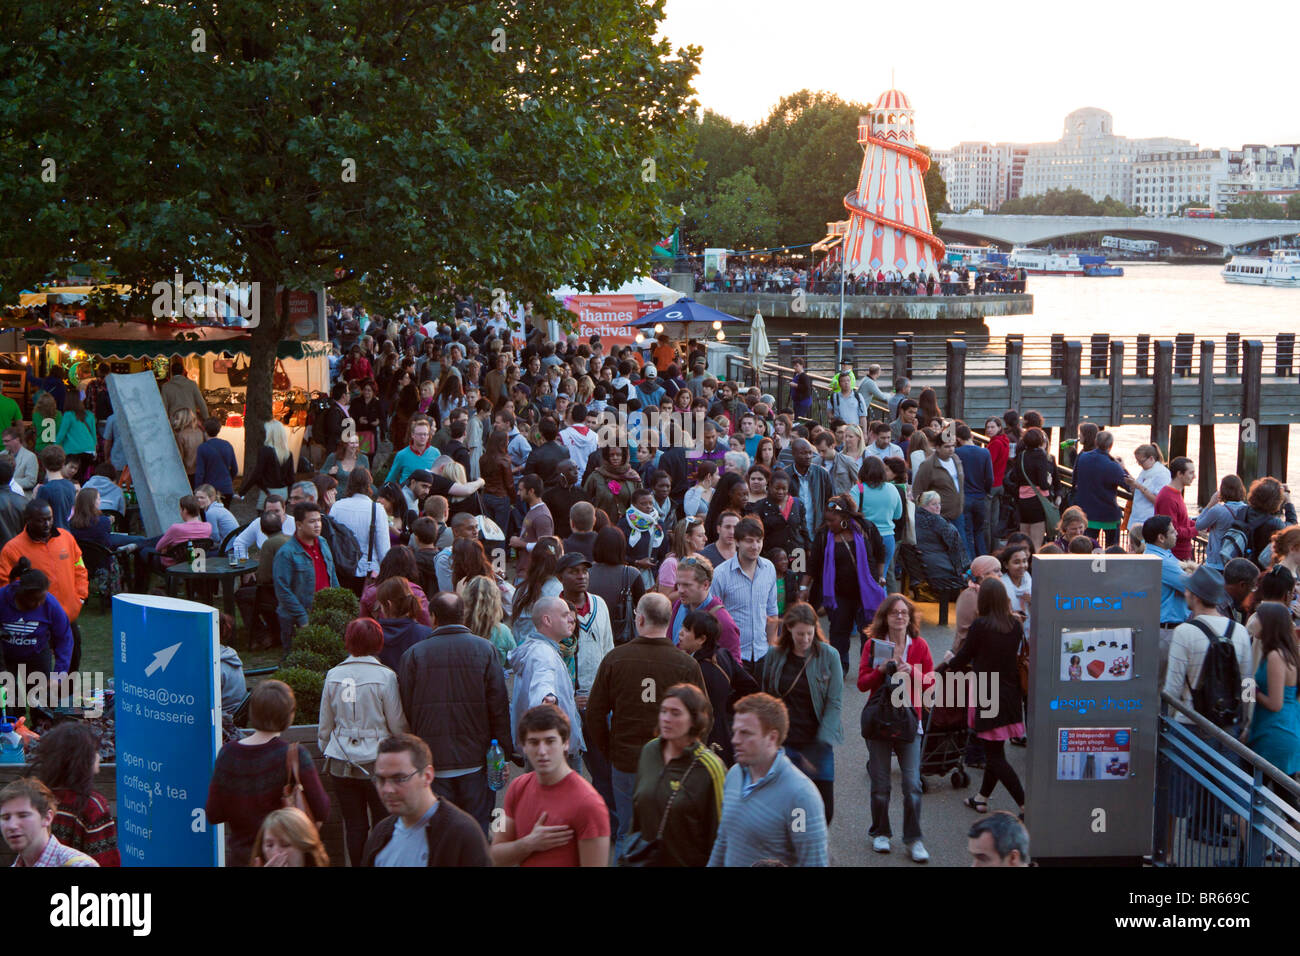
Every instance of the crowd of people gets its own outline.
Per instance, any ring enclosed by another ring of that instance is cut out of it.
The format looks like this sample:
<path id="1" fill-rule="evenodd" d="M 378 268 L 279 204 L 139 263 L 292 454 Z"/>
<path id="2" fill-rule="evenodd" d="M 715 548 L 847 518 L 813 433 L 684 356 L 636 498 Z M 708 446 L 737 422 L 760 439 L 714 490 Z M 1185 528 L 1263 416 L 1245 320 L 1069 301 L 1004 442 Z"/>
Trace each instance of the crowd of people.
<path id="1" fill-rule="evenodd" d="M 879 269 L 842 277 L 846 294 L 861 296 L 943 296 L 1022 293 L 1026 291 L 1026 272 L 1022 269 L 984 270 L 972 271 L 964 265 L 951 266 L 945 263 L 935 272 L 925 276 L 893 269 Z M 839 264 L 819 264 L 812 268 L 792 264 L 780 265 L 742 264 L 707 273 L 701 261 L 692 260 L 690 264 L 678 267 L 696 274 L 696 286 L 701 292 L 746 293 L 756 292 L 790 294 L 800 291 L 820 295 L 837 295 L 841 290 L 842 278 Z M 653 278 L 666 283 L 672 270 L 663 267 L 651 273 Z"/>
<path id="2" fill-rule="evenodd" d="M 11 483 L 29 452 L 11 427 L 0 463 L 0 519 L 10 536 L 0 553 L 4 665 L 56 673 L 77 669 L 76 620 L 87 594 L 87 548 L 134 558 L 137 590 L 190 549 L 257 549 L 260 567 L 239 592 L 240 616 L 252 645 L 290 651 L 321 590 L 350 588 L 362 609 L 344 633 L 347 658 L 326 674 L 317 725 L 323 765 L 283 737 L 298 707 L 292 688 L 276 679 L 257 682 L 248 701 L 249 734 L 225 744 L 214 767 L 206 817 L 226 825 L 228 865 L 325 865 L 317 827 L 337 799 L 352 865 L 827 865 L 846 679 L 866 693 L 872 849 L 889 853 L 892 761 L 902 773 L 904 850 L 922 864 L 921 711 L 888 702 L 899 681 L 930 685 L 949 670 L 970 670 L 999 683 L 1002 707 L 971 719 L 966 765 L 983 769 L 969 845 L 976 862 L 1027 863 L 1028 839 L 1016 814 L 985 815 L 999 783 L 1024 816 L 1025 791 L 1005 752 L 1030 734 L 1017 667 L 1031 633 L 1032 555 L 1145 551 L 1162 558 L 1161 640 L 1165 692 L 1191 702 L 1212 636 L 1228 639 L 1260 690 L 1253 712 L 1228 714 L 1220 724 L 1288 773 L 1300 772 L 1300 717 L 1295 692 L 1300 531 L 1283 481 L 1228 479 L 1194 519 L 1183 502 L 1193 463 L 1142 445 L 1133 476 L 1112 455 L 1112 434 L 1086 422 L 1067 449 L 1074 483 L 1067 488 L 1034 410 L 971 425 L 944 417 L 933 392 L 897 378 L 887 394 L 873 365 L 860 381 L 846 362 L 822 399 L 800 367 L 788 403 L 708 374 L 701 354 L 661 336 L 647 351 L 547 336 L 529 321 L 520 333 L 462 301 L 455 325 L 406 310 L 385 321 L 357 309 L 332 309 L 333 383 L 300 458 L 290 454 L 283 423 L 270 422 L 253 468 L 243 477 L 211 428 L 194 447 L 194 491 L 179 500 L 181 520 L 157 540 L 119 535 L 104 515 L 116 472 L 111 413 L 94 381 L 53 401 L 61 418 L 102 415 L 109 424 L 79 459 L 54 441 L 40 448 L 34 484 Z M 58 856 L 113 864 L 106 803 L 93 792 L 93 754 L 57 739 L 39 744 L 51 771 L 12 798 L 29 804 L 24 866 Z M 937 662 L 921 632 L 920 601 L 956 600 L 953 649 Z M 162 390 L 173 421 L 207 420 L 180 366 Z M 223 648 L 233 686 L 222 697 L 238 703 L 244 687 L 234 647 Z M 7 790 L 0 792 L 0 826 L 9 834 Z M 1192 546 L 1198 532 L 1209 536 L 1199 560 Z M 257 511 L 242 527 L 230 510 Z M 1217 840 L 1219 820 L 1200 824 Z M 492 824 L 499 789 L 504 817 Z"/>

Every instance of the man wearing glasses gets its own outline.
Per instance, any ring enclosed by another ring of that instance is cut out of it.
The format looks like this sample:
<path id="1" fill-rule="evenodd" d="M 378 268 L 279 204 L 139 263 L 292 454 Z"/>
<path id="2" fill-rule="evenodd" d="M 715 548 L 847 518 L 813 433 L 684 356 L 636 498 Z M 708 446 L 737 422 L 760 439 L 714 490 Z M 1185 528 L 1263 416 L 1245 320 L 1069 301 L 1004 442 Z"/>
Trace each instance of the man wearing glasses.
<path id="1" fill-rule="evenodd" d="M 483 832 L 474 818 L 451 803 L 438 799 L 432 788 L 435 771 L 430 750 L 422 739 L 411 734 L 399 734 L 380 741 L 373 777 L 379 798 L 391 815 L 374 826 L 367 839 L 361 863 L 364 867 L 412 867 L 491 866 L 490 856 Z"/>

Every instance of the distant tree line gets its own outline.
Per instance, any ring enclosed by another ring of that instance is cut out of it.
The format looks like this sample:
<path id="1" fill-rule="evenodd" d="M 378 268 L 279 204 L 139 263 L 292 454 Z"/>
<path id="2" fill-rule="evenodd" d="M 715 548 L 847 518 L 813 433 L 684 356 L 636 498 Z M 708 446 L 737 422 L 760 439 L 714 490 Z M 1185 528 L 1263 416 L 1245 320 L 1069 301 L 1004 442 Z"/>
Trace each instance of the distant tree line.
<path id="1" fill-rule="evenodd" d="M 827 223 L 848 218 L 842 198 L 855 187 L 864 154 L 857 141 L 858 120 L 870 110 L 866 104 L 842 100 L 833 94 L 803 90 L 783 98 L 761 124 L 750 127 L 708 110 L 696 124 L 694 159 L 705 163 L 703 183 L 678 195 L 683 214 L 681 239 L 684 247 L 769 248 L 813 242 L 825 236 Z M 939 228 L 935 215 L 946 203 L 946 186 L 935 164 L 924 177 L 927 199 L 934 228 Z"/>
<path id="2" fill-rule="evenodd" d="M 1144 215 L 1139 207 L 1128 205 L 1108 195 L 1099 202 L 1078 189 L 1071 188 L 1065 190 L 1049 189 L 1046 193 L 1019 197 L 1002 203 L 998 210 L 999 215 L 1101 216 L 1117 216 L 1130 217 Z"/>

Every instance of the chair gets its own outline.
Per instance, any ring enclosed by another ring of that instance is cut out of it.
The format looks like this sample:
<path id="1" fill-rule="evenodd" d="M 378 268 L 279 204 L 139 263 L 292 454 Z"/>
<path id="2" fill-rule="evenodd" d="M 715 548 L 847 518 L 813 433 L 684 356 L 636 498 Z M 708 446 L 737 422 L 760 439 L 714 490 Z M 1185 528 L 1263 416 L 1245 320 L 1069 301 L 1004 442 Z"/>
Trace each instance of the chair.
<path id="1" fill-rule="evenodd" d="M 113 509 L 101 509 L 101 514 L 111 517 L 112 522 L 112 526 L 115 531 L 126 533 L 126 529 L 123 523 L 124 518 L 123 514 Z"/>
<path id="2" fill-rule="evenodd" d="M 237 536 L 248 527 L 251 521 L 234 529 L 223 538 L 218 550 L 220 554 L 225 554 Z"/>
<path id="3" fill-rule="evenodd" d="M 159 553 L 177 563 L 188 563 L 190 545 L 206 553 L 212 551 L 215 547 L 215 541 L 207 537 L 179 542 Z M 166 583 L 166 590 L 169 595 L 173 594 L 176 580 L 175 576 L 169 575 L 164 571 L 164 579 Z M 187 577 L 186 584 L 186 596 L 192 598 L 195 588 L 195 580 Z M 209 578 L 204 582 L 205 586 L 210 585 L 216 586 L 214 581 Z"/>
<path id="4" fill-rule="evenodd" d="M 96 542 L 87 541 L 79 543 L 83 559 L 88 574 L 90 591 L 99 595 L 101 614 L 108 611 L 112 595 L 123 591 L 121 569 L 115 552 Z"/>

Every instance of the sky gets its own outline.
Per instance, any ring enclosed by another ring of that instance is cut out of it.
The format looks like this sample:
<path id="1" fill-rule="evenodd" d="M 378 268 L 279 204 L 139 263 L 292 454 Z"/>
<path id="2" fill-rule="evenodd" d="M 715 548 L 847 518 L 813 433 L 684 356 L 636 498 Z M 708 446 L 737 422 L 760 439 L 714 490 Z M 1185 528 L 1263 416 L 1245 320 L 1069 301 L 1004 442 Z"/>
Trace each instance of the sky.
<path id="1" fill-rule="evenodd" d="M 837 0 L 798 4 L 771 0 L 667 0 L 661 31 L 677 47 L 693 44 L 704 48 L 695 86 L 701 106 L 750 125 L 762 121 L 782 96 L 805 88 L 832 92 L 847 100 L 871 103 L 893 83 L 912 101 L 919 143 L 943 149 L 965 140 L 1039 142 L 1059 139 L 1066 113 L 1089 105 L 1111 112 L 1115 134 L 1136 138 L 1164 136 L 1186 139 L 1205 148 L 1239 148 L 1244 143 L 1300 143 L 1300 110 L 1296 110 L 1296 37 L 1300 27 L 1300 1 L 1252 0 L 1239 8 L 1205 0 L 1129 0 L 1124 4 L 929 0 L 925 3 Z"/>

